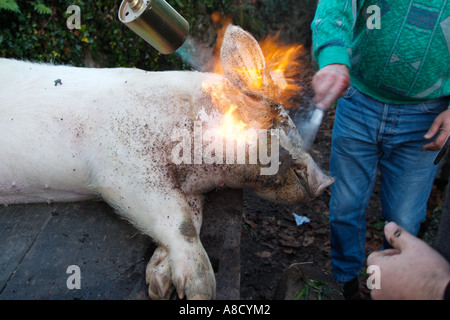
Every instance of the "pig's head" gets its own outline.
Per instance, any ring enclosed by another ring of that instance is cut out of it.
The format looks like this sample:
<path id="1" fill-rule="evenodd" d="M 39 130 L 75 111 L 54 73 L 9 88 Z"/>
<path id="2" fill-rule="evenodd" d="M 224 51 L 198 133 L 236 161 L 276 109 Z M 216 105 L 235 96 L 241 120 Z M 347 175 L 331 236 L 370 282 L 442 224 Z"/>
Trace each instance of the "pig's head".
<path id="1" fill-rule="evenodd" d="M 266 156 L 271 154 L 271 163 L 264 165 L 259 164 L 237 165 L 228 166 L 230 171 L 226 179 L 229 186 L 249 188 L 263 198 L 282 203 L 289 203 L 302 202 L 318 196 L 325 188 L 332 184 L 334 180 L 323 173 L 303 146 L 303 141 L 294 123 L 288 115 L 283 106 L 274 102 L 280 91 L 272 80 L 270 72 L 266 67 L 265 58 L 257 41 L 247 32 L 238 27 L 231 25 L 226 30 L 221 49 L 220 59 L 224 73 L 231 84 L 229 89 L 231 98 L 237 106 L 237 116 L 251 128 L 264 129 L 272 134 L 268 136 Z M 261 140 L 259 142 L 257 148 L 261 149 Z M 247 151 L 251 152 L 251 145 Z"/>

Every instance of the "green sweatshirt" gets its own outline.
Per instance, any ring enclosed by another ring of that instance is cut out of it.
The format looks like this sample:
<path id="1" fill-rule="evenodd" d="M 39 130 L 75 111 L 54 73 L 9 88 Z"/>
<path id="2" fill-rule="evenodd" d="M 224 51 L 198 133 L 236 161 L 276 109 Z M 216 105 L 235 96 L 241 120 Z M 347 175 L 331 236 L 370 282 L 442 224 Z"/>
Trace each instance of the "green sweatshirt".
<path id="1" fill-rule="evenodd" d="M 318 62 L 320 68 L 330 64 L 338 63 L 347 65 L 350 69 L 351 83 L 360 91 L 382 102 L 399 104 L 414 103 L 450 96 L 450 80 L 449 76 L 450 58 L 450 0 L 320 0 L 312 25 L 314 55 Z"/>

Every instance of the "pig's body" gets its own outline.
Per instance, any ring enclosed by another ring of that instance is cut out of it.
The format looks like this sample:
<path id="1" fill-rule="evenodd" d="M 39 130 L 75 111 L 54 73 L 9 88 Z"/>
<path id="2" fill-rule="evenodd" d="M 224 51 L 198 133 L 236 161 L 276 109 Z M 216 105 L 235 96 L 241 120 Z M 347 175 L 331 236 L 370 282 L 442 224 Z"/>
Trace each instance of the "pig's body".
<path id="1" fill-rule="evenodd" d="M 194 72 L 150 72 L 134 69 L 90 69 L 47 65 L 0 59 L 0 204 L 84 200 L 92 198 L 102 198 L 145 233 L 157 241 L 159 245 L 148 265 L 146 275 L 151 298 L 167 298 L 174 286 L 180 297 L 185 295 L 189 298 L 212 298 L 215 294 L 215 278 L 207 255 L 199 239 L 202 215 L 202 194 L 218 186 L 247 187 L 272 200 L 292 202 L 304 201 L 318 194 L 333 181 L 324 175 L 299 144 L 301 140 L 292 122 L 281 108 L 276 112 L 281 119 L 280 148 L 286 151 L 279 172 L 272 176 L 260 176 L 259 165 L 219 164 L 174 164 L 170 157 L 175 144 L 171 134 L 178 128 L 184 128 L 192 133 L 195 121 L 202 121 L 204 130 L 216 126 L 223 118 L 222 112 L 212 105 L 211 98 L 201 85 L 206 81 L 210 86 L 227 85 L 233 99 L 256 127 L 275 113 L 264 99 L 251 97 L 239 91 L 223 76 Z M 243 30 L 233 29 L 239 33 Z"/>
<path id="2" fill-rule="evenodd" d="M 205 252 L 196 234 L 195 225 L 201 225 L 201 215 L 198 222 L 192 221 L 189 202 L 197 196 L 182 193 L 171 176 L 172 172 L 159 157 L 163 153 L 161 149 L 170 144 L 171 131 L 194 117 L 196 106 L 201 107 L 202 92 L 201 83 L 207 74 L 192 72 L 175 72 L 153 73 L 132 69 L 88 69 L 37 64 L 0 59 L 0 144 L 1 148 L 0 183 L 0 203 L 4 204 L 61 201 L 78 201 L 96 197 L 103 198 L 138 227 L 166 248 L 177 248 L 171 258 L 175 275 L 179 275 L 177 288 L 181 295 L 187 285 L 193 293 L 186 291 L 189 297 L 212 297 L 214 293 L 214 276 Z M 61 79 L 62 85 L 55 86 L 56 79 Z M 208 175 L 210 177 L 216 181 L 217 175 Z M 194 287 L 202 287 L 199 294 Z M 205 179 L 204 185 L 211 184 Z"/>
<path id="3" fill-rule="evenodd" d="M 201 85 L 207 74 L 192 72 L 147 72 L 136 69 L 91 69 L 28 63 L 11 60 L 0 59 L 0 125 L 1 131 L 0 138 L 2 165 L 0 169 L 0 203 L 6 204 L 28 202 L 63 201 L 77 201 L 107 194 L 108 190 L 102 190 L 103 180 L 113 176 L 108 170 L 114 170 L 117 181 L 109 181 L 115 185 L 120 184 L 132 174 L 128 171 L 121 172 L 129 160 L 138 172 L 140 164 L 146 169 L 162 163 L 157 157 L 162 146 L 169 144 L 171 131 L 167 128 L 175 128 L 194 119 L 200 108 L 205 106 Z M 61 79 L 62 84 L 55 85 L 56 79 Z"/>

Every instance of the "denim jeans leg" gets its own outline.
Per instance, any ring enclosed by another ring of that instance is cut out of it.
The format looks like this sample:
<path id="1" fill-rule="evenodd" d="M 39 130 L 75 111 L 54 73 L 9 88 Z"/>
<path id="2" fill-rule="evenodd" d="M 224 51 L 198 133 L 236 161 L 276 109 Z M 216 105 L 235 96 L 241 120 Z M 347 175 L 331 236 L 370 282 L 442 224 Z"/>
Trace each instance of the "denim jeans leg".
<path id="1" fill-rule="evenodd" d="M 331 188 L 330 213 L 330 236 L 332 267 L 335 278 L 339 281 L 344 282 L 350 281 L 358 275 L 365 260 L 365 242 L 366 232 L 365 211 L 372 193 L 378 170 L 378 161 L 380 153 L 376 140 L 377 135 L 376 130 L 379 125 L 379 115 L 375 106 L 371 112 L 364 107 L 367 97 L 351 88 L 346 96 L 339 100 L 337 108 L 333 131 L 331 156 L 330 161 L 330 175 L 336 179 Z"/>
<path id="2" fill-rule="evenodd" d="M 395 126 L 390 134 L 383 144 L 383 155 L 380 160 L 381 182 L 381 198 L 384 218 L 389 221 L 394 221 L 415 236 L 419 230 L 421 222 L 425 219 L 428 200 L 438 168 L 433 162 L 437 152 L 423 150 L 422 146 L 430 142 L 422 138 L 431 126 L 436 116 L 447 108 L 447 101 L 436 101 L 414 105 L 407 105 L 389 106 L 392 110 L 391 114 L 395 117 Z"/>
<path id="3" fill-rule="evenodd" d="M 360 271 L 365 259 L 365 234 L 366 228 L 365 213 L 374 185 L 378 169 L 381 169 L 381 194 L 383 213 L 387 220 L 396 222 L 415 235 L 425 215 L 426 205 L 437 170 L 433 163 L 436 152 L 425 151 L 420 148 L 428 142 L 422 138 L 438 114 L 445 110 L 448 102 L 442 100 L 413 105 L 388 105 L 372 99 L 351 87 L 346 96 L 339 100 L 333 131 L 330 173 L 337 181 L 331 188 L 330 213 L 330 235 L 332 266 L 335 277 L 338 281 L 345 282 L 352 280 Z"/>

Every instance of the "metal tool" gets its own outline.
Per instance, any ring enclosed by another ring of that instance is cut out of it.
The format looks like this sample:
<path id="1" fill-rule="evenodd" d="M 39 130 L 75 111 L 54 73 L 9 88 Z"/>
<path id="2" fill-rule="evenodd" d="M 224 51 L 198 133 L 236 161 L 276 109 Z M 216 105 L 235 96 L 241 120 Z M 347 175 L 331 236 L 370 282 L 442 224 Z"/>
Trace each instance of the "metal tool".
<path id="1" fill-rule="evenodd" d="M 303 148 L 308 151 L 311 147 L 315 139 L 320 126 L 324 115 L 324 109 L 315 108 L 312 113 L 309 119 L 304 123 L 303 123 L 299 129 L 303 142 Z"/>
<path id="2" fill-rule="evenodd" d="M 449 140 L 450 135 L 448 135 L 444 143 L 439 152 L 434 160 L 434 165 L 437 165 L 445 155 L 448 149 L 449 149 L 450 143 L 450 138 Z"/>
<path id="3" fill-rule="evenodd" d="M 177 50 L 185 41 L 189 32 L 189 24 L 185 19 L 164 0 L 123 0 L 119 8 L 118 14 L 119 20 L 132 30 L 152 46 L 160 52 L 164 54 L 168 54 Z"/>

